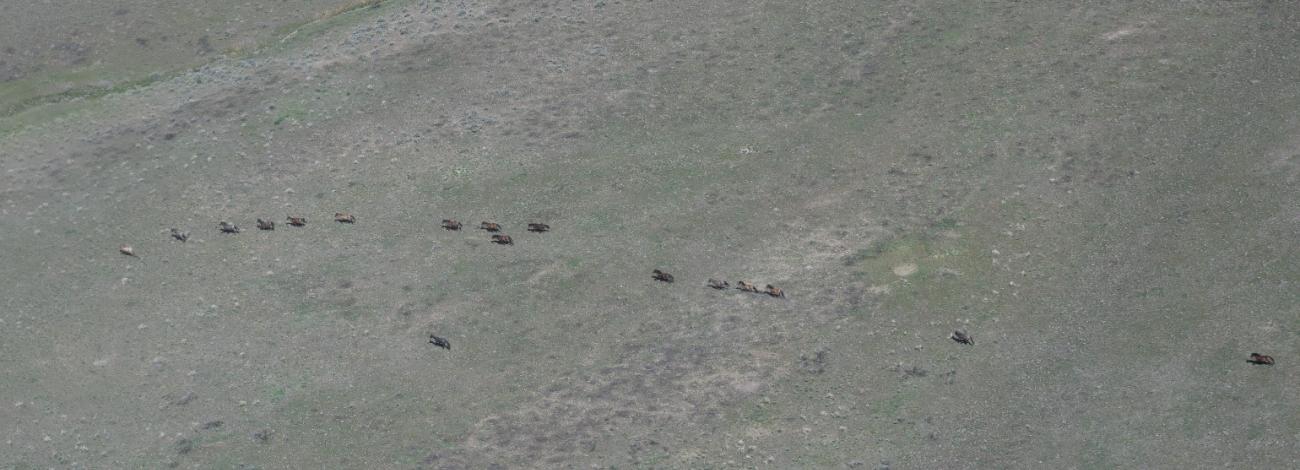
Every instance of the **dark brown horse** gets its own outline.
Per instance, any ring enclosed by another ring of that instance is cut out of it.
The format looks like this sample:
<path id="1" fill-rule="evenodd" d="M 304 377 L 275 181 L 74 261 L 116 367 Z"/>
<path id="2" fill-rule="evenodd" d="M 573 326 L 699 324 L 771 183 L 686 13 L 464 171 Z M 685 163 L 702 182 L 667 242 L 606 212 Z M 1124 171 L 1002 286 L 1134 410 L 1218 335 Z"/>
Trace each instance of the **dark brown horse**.
<path id="1" fill-rule="evenodd" d="M 506 245 L 513 245 L 513 241 L 510 236 L 501 234 L 492 235 L 492 242 L 497 244 Z"/>
<path id="2" fill-rule="evenodd" d="M 1258 354 L 1259 353 L 1252 353 L 1248 362 L 1252 364 L 1259 365 L 1274 365 L 1274 360 L 1271 356 Z"/>
<path id="3" fill-rule="evenodd" d="M 950 336 L 950 338 L 959 343 L 969 345 L 973 345 L 974 343 L 973 337 L 964 331 L 962 330 L 955 330 Z"/>
<path id="4" fill-rule="evenodd" d="M 441 223 L 442 228 L 449 230 L 461 230 L 462 224 L 458 221 L 454 219 L 443 219 Z"/>
<path id="5" fill-rule="evenodd" d="M 729 287 L 729 283 L 726 281 L 722 281 L 710 278 L 707 282 L 707 286 L 714 289 L 720 290 L 725 289 Z"/>
<path id="6" fill-rule="evenodd" d="M 673 283 L 674 279 L 672 275 L 668 273 L 662 271 L 658 269 L 654 269 L 652 273 L 652 278 L 655 280 L 668 283 Z"/>
<path id="7" fill-rule="evenodd" d="M 288 219 L 288 224 L 292 226 L 299 227 L 305 226 L 307 221 L 305 217 L 298 217 L 290 216 L 286 218 Z"/>
<path id="8" fill-rule="evenodd" d="M 549 231 L 550 229 L 549 225 L 541 223 L 529 223 L 527 230 L 530 232 L 534 232 L 541 233 Z"/>
<path id="9" fill-rule="evenodd" d="M 449 350 L 451 350 L 451 346 L 449 341 L 445 338 L 441 337 L 431 334 L 430 337 L 429 343 L 442 348 Z"/>

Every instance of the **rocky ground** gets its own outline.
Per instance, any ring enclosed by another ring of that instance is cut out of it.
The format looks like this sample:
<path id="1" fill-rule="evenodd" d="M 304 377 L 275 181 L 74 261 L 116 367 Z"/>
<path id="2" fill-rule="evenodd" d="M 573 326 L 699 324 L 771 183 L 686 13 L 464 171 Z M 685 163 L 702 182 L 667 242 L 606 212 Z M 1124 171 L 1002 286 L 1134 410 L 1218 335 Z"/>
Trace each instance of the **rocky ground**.
<path id="1" fill-rule="evenodd" d="M 69 11 L 71 4 L 4 6 L 0 55 L 0 400 L 0 465 L 15 468 L 1289 468 L 1300 464 L 1297 359 L 1300 334 L 1300 86 L 1300 7 L 1287 2 L 1090 2 L 1062 5 L 938 0 L 873 2 L 389 1 L 210 2 L 157 7 L 116 0 Z M 706 288 L 708 278 L 780 285 L 786 298 Z M 515 245 L 492 245 L 478 221 L 499 221 Z M 1273 366 L 1247 364 L 1252 351 L 1276 357 Z M 650 278 L 656 267 L 675 275 L 671 285 Z M 548 233 L 525 232 L 527 221 L 551 224 Z M 427 343 L 430 333 L 449 339 L 450 351 Z M 218 221 L 233 221 L 243 232 L 220 234 Z M 971 333 L 970 346 L 948 338 L 955 329 Z M 439 227 L 445 217 L 466 223 L 460 232 Z M 278 222 L 273 232 L 255 229 L 258 217 Z M 356 224 L 335 223 L 335 212 L 355 214 Z M 287 226 L 286 216 L 306 216 L 306 227 Z M 191 233 L 185 243 L 169 237 L 171 227 Z"/>

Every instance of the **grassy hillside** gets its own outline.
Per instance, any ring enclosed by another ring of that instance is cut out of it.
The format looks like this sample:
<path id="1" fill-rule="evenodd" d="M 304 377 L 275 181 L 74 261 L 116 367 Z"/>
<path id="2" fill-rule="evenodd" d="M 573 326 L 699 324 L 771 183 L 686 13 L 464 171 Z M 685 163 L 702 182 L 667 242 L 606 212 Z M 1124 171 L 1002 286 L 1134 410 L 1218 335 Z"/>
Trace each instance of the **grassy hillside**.
<path id="1" fill-rule="evenodd" d="M 1300 124 L 1296 117 L 1300 9 L 1286 2 L 1089 3 L 1072 7 L 957 1 L 870 2 L 452 2 L 395 0 L 348 11 L 340 2 L 295 2 L 293 37 L 257 33 L 244 49 L 147 65 L 136 52 L 105 55 L 106 67 L 168 72 L 145 82 L 30 104 L 0 117 L 0 277 L 1 422 L 7 423 L 0 463 L 9 467 L 724 468 L 1034 468 L 1197 467 L 1284 468 L 1296 465 L 1299 308 Z M 705 288 L 708 277 L 782 286 L 786 299 Z M 497 246 L 475 227 L 482 220 L 500 221 L 516 245 Z M 257 231 L 254 219 L 306 215 L 308 226 Z M 212 10 L 214 25 L 245 14 L 243 7 Z M 1277 357 L 1273 367 L 1246 364 L 1251 351 Z M 947 339 L 955 328 L 975 336 L 971 347 Z M 426 343 L 431 332 L 452 340 L 450 352 Z M 651 280 L 655 267 L 675 274 L 673 285 Z M 443 217 L 467 223 L 460 233 L 439 228 Z M 172 226 L 193 232 L 185 244 L 167 237 Z M 243 234 L 218 233 L 222 219 L 240 224 Z M 545 235 L 523 231 L 534 220 L 553 226 Z M 330 221 L 340 210 L 357 215 L 353 225 Z M 139 260 L 115 252 L 131 244 Z M 57 14 L 42 24 L 67 27 Z"/>

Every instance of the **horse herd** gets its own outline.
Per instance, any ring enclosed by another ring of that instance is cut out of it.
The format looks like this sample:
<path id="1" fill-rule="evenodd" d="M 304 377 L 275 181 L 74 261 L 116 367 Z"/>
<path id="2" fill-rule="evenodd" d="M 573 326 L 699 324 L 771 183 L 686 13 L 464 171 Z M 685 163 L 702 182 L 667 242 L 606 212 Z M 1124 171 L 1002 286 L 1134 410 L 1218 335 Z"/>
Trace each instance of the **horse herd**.
<path id="1" fill-rule="evenodd" d="M 513 245 L 513 239 L 508 235 L 498 233 L 502 230 L 500 224 L 492 222 L 484 221 L 480 224 L 479 228 L 491 233 L 491 242 L 502 245 Z M 454 219 L 443 219 L 441 225 L 444 229 L 458 231 L 463 227 L 462 223 Z M 528 223 L 527 231 L 537 233 L 543 233 L 550 230 L 549 225 L 542 223 Z"/>
<path id="2" fill-rule="evenodd" d="M 750 281 L 737 281 L 736 289 L 749 293 L 764 294 L 776 298 L 786 298 L 785 291 L 768 283 L 762 290 Z M 501 233 L 503 227 L 496 222 L 482 221 L 478 228 L 491 234 L 492 243 L 503 245 L 514 245 L 513 239 L 508 235 Z M 949 338 L 955 341 L 967 345 L 974 345 L 974 338 L 963 330 L 956 330 Z M 220 221 L 216 227 L 222 234 L 236 234 L 242 232 L 238 225 L 225 221 Z M 652 270 L 652 280 L 671 284 L 675 281 L 674 276 L 660 269 Z M 1270 356 L 1252 353 L 1248 362 L 1257 365 L 1274 365 L 1274 359 Z M 724 290 L 732 287 L 728 281 L 710 278 L 705 282 L 707 287 L 717 290 Z M 442 219 L 441 228 L 452 231 L 460 231 L 464 225 L 455 219 Z M 346 212 L 334 213 L 334 221 L 339 223 L 356 224 L 356 217 Z M 544 223 L 527 223 L 527 231 L 537 233 L 544 233 L 550 231 L 550 226 Z M 177 241 L 185 242 L 189 239 L 190 233 L 176 228 L 170 228 L 170 236 Z M 256 228 L 264 231 L 275 230 L 275 221 L 259 218 L 256 221 Z M 446 338 L 430 335 L 430 344 L 450 350 L 450 343 Z M 299 216 L 287 216 L 287 224 L 296 227 L 304 227 L 307 223 L 307 218 Z M 121 245 L 118 250 L 121 254 L 140 259 L 134 249 L 128 245 Z"/>

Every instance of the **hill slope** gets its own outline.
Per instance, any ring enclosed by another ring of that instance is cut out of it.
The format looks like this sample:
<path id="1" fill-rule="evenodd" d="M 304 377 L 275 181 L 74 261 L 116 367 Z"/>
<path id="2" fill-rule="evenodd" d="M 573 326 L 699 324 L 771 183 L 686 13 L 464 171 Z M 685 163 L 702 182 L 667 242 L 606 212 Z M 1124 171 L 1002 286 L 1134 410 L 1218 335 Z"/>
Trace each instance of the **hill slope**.
<path id="1" fill-rule="evenodd" d="M 186 56 L 153 81 L 39 103 L 0 116 L 1 290 L 0 397 L 7 466 L 487 468 L 546 467 L 980 468 L 1133 466 L 1283 468 L 1295 465 L 1297 375 L 1300 124 L 1296 117 L 1300 9 L 1287 3 L 1092 5 L 1064 8 L 935 0 L 915 2 L 596 2 L 562 3 L 392 1 L 303 23 L 292 37 L 267 37 L 189 70 Z M 704 287 L 708 277 L 782 286 L 786 299 Z M 252 221 L 306 215 L 308 225 L 259 232 Z M 491 245 L 480 220 L 501 222 L 514 246 Z M 1251 351 L 1279 358 L 1273 367 L 1246 364 Z M 975 336 L 970 347 L 947 339 L 956 328 Z M 429 333 L 450 338 L 451 351 L 426 344 Z M 675 274 L 673 285 L 651 280 L 656 267 Z M 466 222 L 459 233 L 438 227 L 444 217 Z M 172 226 L 193 233 L 185 244 L 168 238 Z M 356 214 L 355 225 L 330 221 L 335 211 Z M 534 220 L 551 224 L 549 234 L 523 231 Z M 240 234 L 218 233 L 222 219 L 242 226 Z M 139 259 L 115 253 L 131 244 Z"/>

